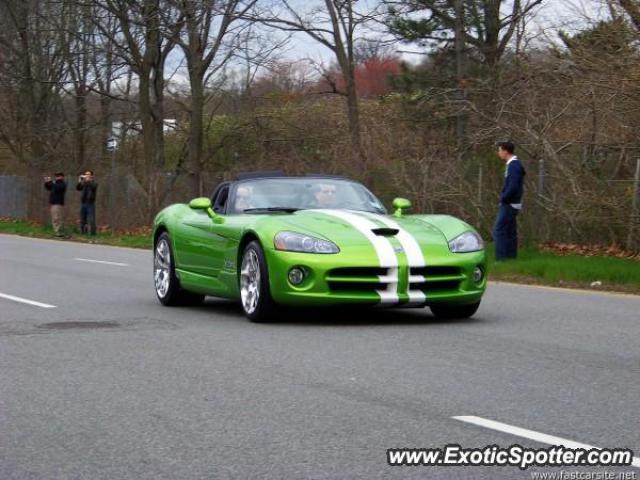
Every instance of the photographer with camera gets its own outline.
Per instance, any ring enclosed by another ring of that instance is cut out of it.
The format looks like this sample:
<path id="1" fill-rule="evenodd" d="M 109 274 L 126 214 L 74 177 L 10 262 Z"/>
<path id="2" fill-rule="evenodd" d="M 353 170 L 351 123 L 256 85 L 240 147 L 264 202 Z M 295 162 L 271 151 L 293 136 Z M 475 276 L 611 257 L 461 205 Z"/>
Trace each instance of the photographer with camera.
<path id="1" fill-rule="evenodd" d="M 80 175 L 76 186 L 76 190 L 81 191 L 81 205 L 80 216 L 81 232 L 84 234 L 89 232 L 92 236 L 96 235 L 96 215 L 95 204 L 97 192 L 97 184 L 94 177 L 93 171 L 87 170 L 85 173 Z"/>
<path id="2" fill-rule="evenodd" d="M 49 199 L 52 225 L 54 230 L 55 237 L 62 237 L 64 236 L 62 232 L 64 220 L 64 204 L 67 185 L 63 172 L 59 172 L 54 174 L 54 180 L 49 176 L 44 176 L 44 187 L 50 192 Z"/>

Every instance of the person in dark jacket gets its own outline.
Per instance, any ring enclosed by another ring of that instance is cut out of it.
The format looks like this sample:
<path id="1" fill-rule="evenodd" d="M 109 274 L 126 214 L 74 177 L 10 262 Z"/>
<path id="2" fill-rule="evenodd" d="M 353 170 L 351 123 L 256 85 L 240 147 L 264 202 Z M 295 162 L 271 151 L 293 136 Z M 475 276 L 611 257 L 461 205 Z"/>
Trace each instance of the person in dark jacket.
<path id="1" fill-rule="evenodd" d="M 522 208 L 522 200 L 524 189 L 524 181 L 525 171 L 520 161 L 515 155 L 515 145 L 511 142 L 499 142 L 498 147 L 498 156 L 506 163 L 504 184 L 500 196 L 500 205 L 493 232 L 496 260 L 503 260 L 517 257 L 518 240 L 517 229 L 517 216 Z"/>
<path id="2" fill-rule="evenodd" d="M 54 180 L 47 175 L 44 179 L 44 187 L 50 192 L 49 197 L 49 202 L 53 229 L 56 237 L 63 237 L 64 211 L 64 205 L 67 186 L 65 179 L 64 173 L 60 172 L 54 174 Z"/>
<path id="3" fill-rule="evenodd" d="M 97 184 L 94 177 L 93 171 L 87 170 L 84 174 L 80 175 L 76 186 L 76 190 L 81 191 L 81 208 L 80 215 L 81 233 L 90 233 L 92 236 L 96 234 L 96 215 L 95 204 L 97 193 Z"/>

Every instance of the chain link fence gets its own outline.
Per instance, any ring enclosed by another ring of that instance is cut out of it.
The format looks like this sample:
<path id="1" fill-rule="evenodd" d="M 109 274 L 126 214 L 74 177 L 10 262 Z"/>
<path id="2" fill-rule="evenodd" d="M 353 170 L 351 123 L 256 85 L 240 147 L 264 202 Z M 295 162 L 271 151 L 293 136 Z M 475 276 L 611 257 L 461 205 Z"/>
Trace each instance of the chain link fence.
<path id="1" fill-rule="evenodd" d="M 0 176 L 0 217 L 9 217 L 22 219 L 27 217 L 28 213 L 27 202 L 27 180 L 25 177 L 13 176 Z"/>
<path id="2" fill-rule="evenodd" d="M 186 177 L 175 177 L 170 174 L 155 175 L 149 183 L 153 182 L 157 193 L 157 199 L 151 202 L 147 193 L 151 185 L 143 185 L 131 174 L 112 177 L 106 176 L 97 178 L 98 186 L 96 205 L 97 225 L 120 229 L 134 228 L 149 225 L 158 209 L 169 204 L 179 202 L 188 202 L 190 198 Z M 27 218 L 44 224 L 50 221 L 48 200 L 50 194 L 45 188 L 42 178 L 0 175 L 0 217 L 7 217 L 23 219 Z M 76 177 L 67 177 L 67 192 L 65 198 L 65 223 L 70 226 L 79 221 L 80 205 L 80 192 L 76 190 Z"/>

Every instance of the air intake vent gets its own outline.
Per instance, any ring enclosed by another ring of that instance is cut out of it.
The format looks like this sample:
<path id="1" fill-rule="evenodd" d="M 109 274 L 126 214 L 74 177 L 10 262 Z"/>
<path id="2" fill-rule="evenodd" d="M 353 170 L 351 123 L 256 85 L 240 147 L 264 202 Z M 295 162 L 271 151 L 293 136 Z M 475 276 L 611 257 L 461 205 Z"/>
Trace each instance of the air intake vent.
<path id="1" fill-rule="evenodd" d="M 372 229 L 372 232 L 376 235 L 386 237 L 394 236 L 398 234 L 399 230 L 398 229 L 388 228 L 375 228 L 377 229 Z"/>

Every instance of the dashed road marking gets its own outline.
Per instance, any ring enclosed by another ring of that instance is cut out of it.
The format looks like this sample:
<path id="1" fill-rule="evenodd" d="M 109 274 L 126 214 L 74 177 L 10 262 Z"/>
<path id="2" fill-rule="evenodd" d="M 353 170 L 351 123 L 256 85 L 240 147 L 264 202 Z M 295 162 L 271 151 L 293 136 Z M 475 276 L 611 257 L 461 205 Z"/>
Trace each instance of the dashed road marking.
<path id="1" fill-rule="evenodd" d="M 602 448 L 567 439 L 538 432 L 483 418 L 475 416 L 454 416 L 453 419 L 498 431 L 550 445 L 560 445 L 569 448 L 576 449 L 578 448 L 587 450 L 596 449 L 600 450 Z M 640 457 L 633 457 L 632 466 L 640 468 Z"/>
<path id="2" fill-rule="evenodd" d="M 125 263 L 116 262 L 100 260 L 81 258 L 74 258 L 74 260 L 84 262 L 100 264 L 103 264 L 116 266 L 125 267 L 129 266 L 129 264 Z"/>
<path id="3" fill-rule="evenodd" d="M 30 305 L 35 306 L 42 308 L 56 308 L 56 306 L 24 298 L 2 293 L 0 293 L 0 298 L 2 298 L 16 302 Z"/>

